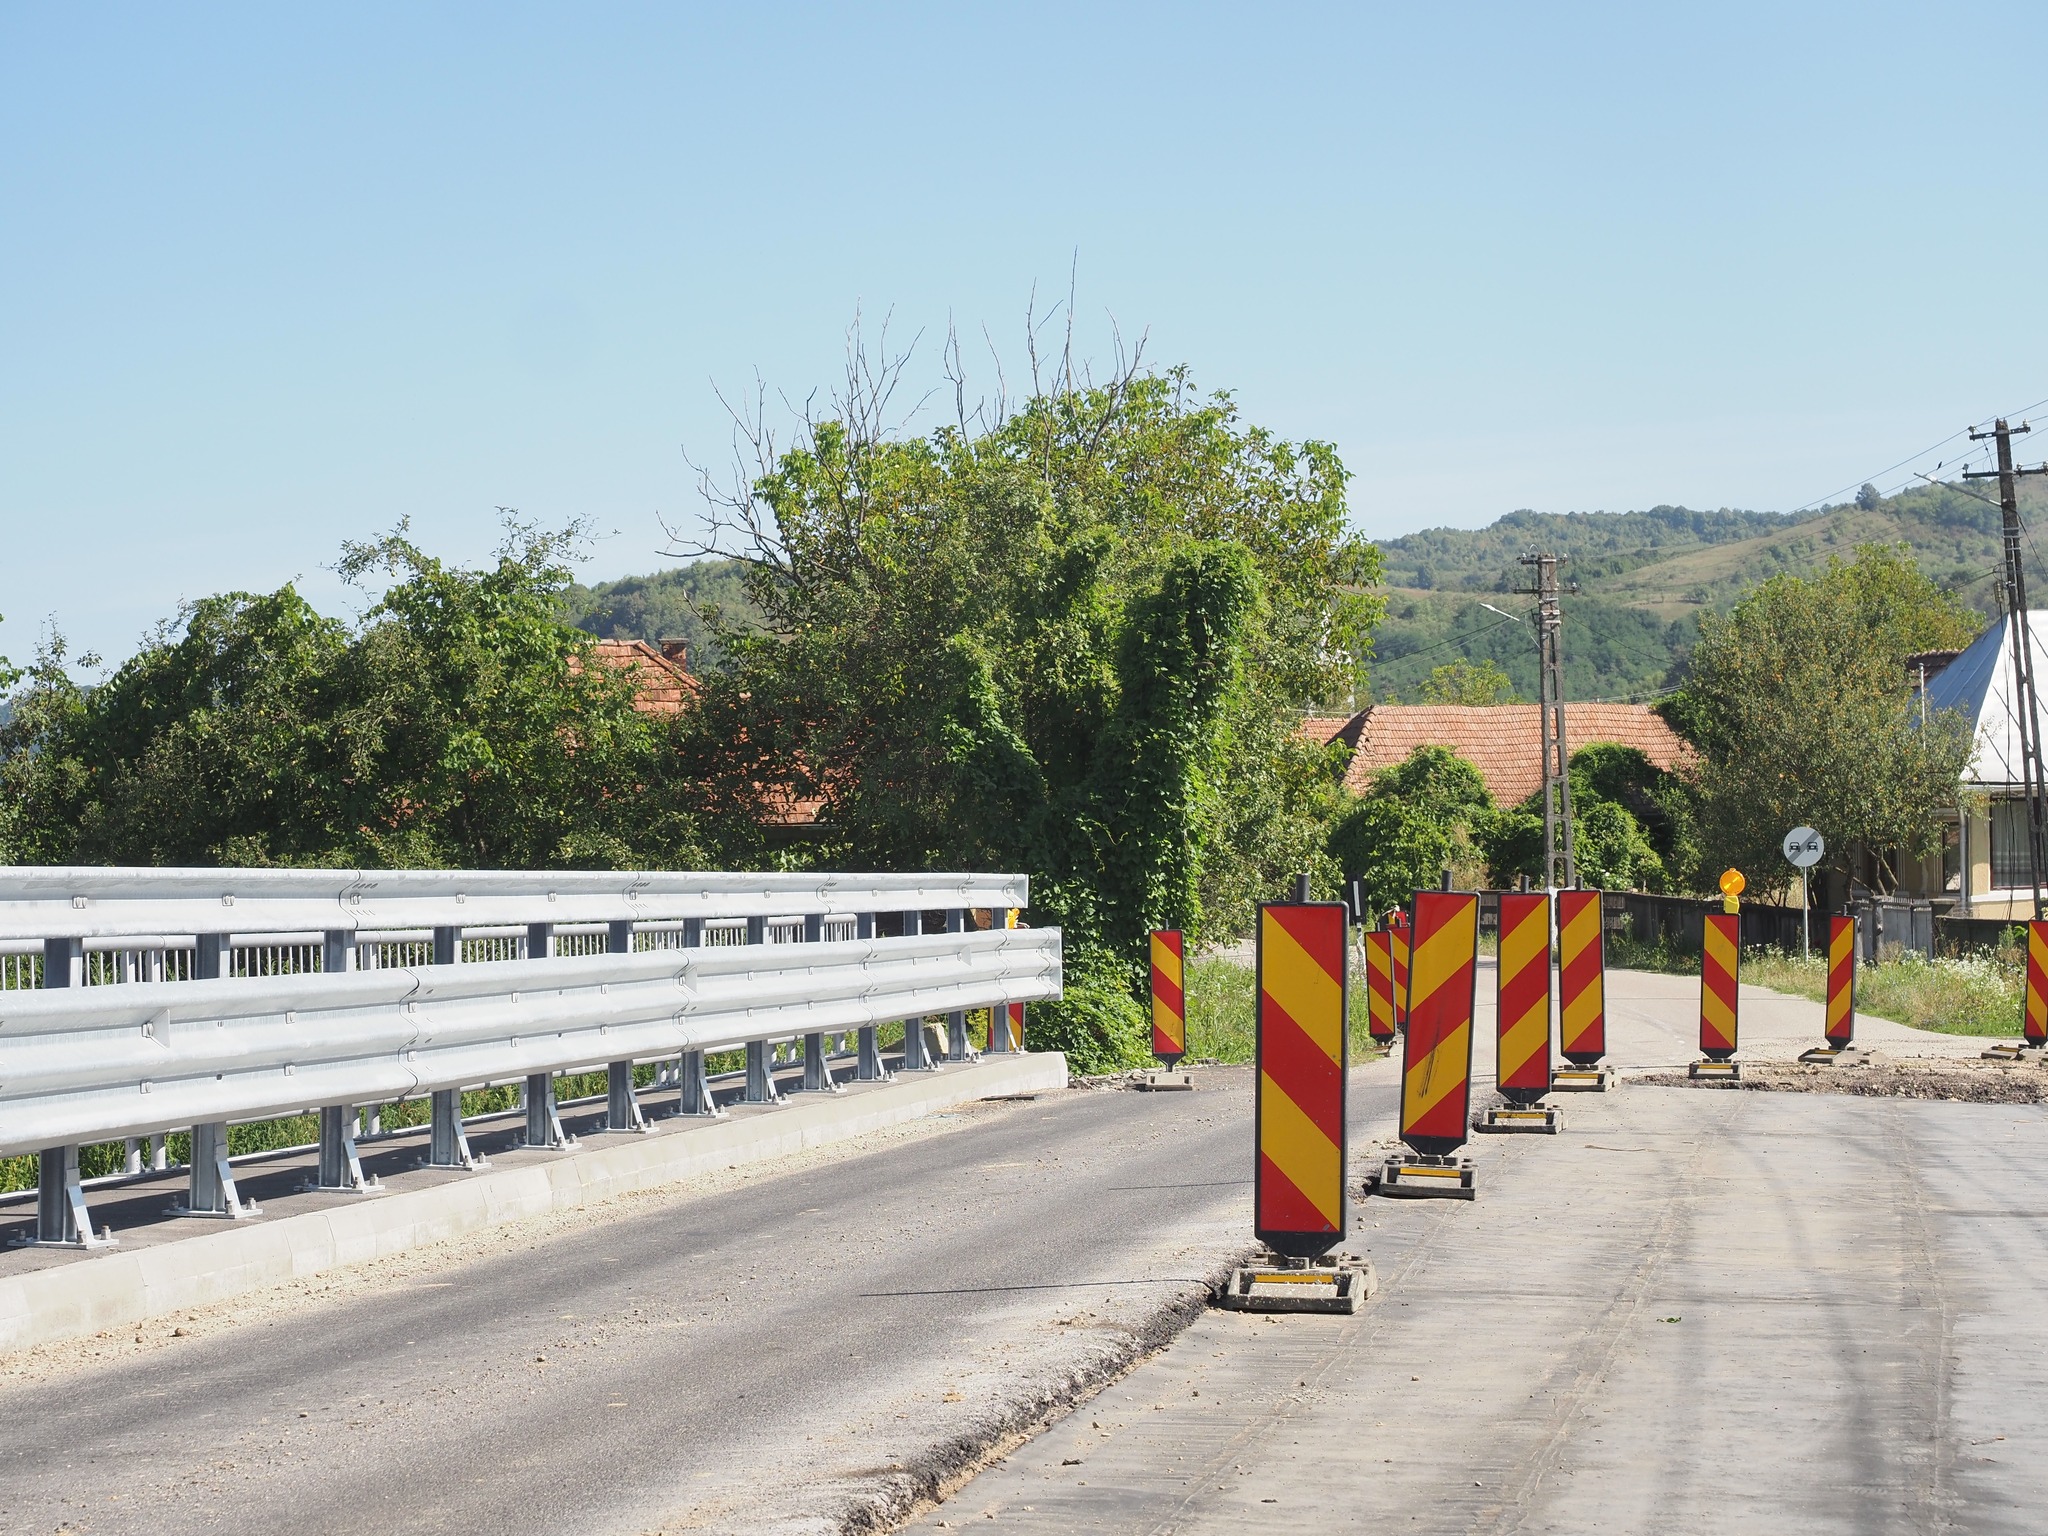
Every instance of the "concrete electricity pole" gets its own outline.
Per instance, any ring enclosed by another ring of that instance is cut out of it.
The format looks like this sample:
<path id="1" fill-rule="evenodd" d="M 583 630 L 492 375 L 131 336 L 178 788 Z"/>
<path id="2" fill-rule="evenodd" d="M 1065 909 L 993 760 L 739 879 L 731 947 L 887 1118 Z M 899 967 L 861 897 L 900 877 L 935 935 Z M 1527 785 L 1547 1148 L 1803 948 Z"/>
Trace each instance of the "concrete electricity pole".
<path id="1" fill-rule="evenodd" d="M 1535 585 L 1528 593 L 1538 599 L 1538 639 L 1540 658 L 1540 718 L 1544 771 L 1544 884 L 1548 889 L 1571 888 L 1577 885 L 1564 714 L 1564 694 L 1558 566 L 1565 556 L 1533 552 L 1520 557 L 1519 563 L 1534 568 Z"/>
<path id="2" fill-rule="evenodd" d="M 1966 472 L 1965 478 L 1998 478 L 2004 555 L 2003 596 L 2008 621 L 2022 763 L 2022 776 L 2028 823 L 2028 858 L 2035 919 L 2048 917 L 2044 904 L 2044 871 L 2048 871 L 2048 770 L 2044 768 L 2021 545 L 2022 530 L 2017 505 L 2017 478 L 2022 475 L 2048 473 L 2048 464 L 2017 470 L 2013 464 L 2011 436 L 2031 431 L 2028 423 L 2012 430 L 2001 417 L 1990 432 L 1971 431 L 1970 440 L 1995 439 L 1998 466 L 1995 471 Z"/>

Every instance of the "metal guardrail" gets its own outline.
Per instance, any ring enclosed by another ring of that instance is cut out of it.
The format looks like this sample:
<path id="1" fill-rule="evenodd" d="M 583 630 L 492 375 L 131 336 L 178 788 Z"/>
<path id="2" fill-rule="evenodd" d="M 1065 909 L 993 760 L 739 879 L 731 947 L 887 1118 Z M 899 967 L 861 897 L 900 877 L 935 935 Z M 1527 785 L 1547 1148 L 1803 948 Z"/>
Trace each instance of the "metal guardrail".
<path id="1" fill-rule="evenodd" d="M 208 932 L 375 931 L 460 926 L 521 928 L 543 919 L 558 925 L 968 909 L 1020 909 L 1028 904 L 1027 876 L 956 873 L 920 874 L 163 869 L 52 866 L 0 868 L 0 940 L 95 939 Z"/>
<path id="2" fill-rule="evenodd" d="M 901 1071 L 971 1058 L 966 1012 L 991 1010 L 990 1050 L 1016 1049 L 1006 1006 L 1060 995 L 1060 933 L 1005 926 L 1029 895 L 1025 877 L 997 875 L 792 875 L 62 869 L 0 869 L 0 1118 L 0 1154 L 35 1151 L 39 1156 L 37 1242 L 96 1247 L 77 1165 L 80 1145 L 127 1139 L 130 1172 L 140 1170 L 138 1139 L 191 1128 L 190 1213 L 245 1216 L 227 1156 L 229 1123 L 319 1112 L 319 1189 L 365 1189 L 355 1143 L 357 1107 L 431 1094 L 430 1165 L 476 1167 L 462 1127 L 461 1090 L 517 1081 L 523 1086 L 527 1146 L 567 1145 L 553 1096 L 555 1073 L 602 1068 L 608 1073 L 607 1130 L 645 1129 L 631 1074 L 635 1063 L 672 1060 L 680 1114 L 715 1115 L 704 1053 L 745 1047 L 745 1102 L 776 1104 L 775 1043 L 802 1038 L 805 1091 L 833 1091 L 829 1038 L 857 1035 L 857 1080 L 886 1079 L 876 1031 L 884 1021 L 906 1021 Z M 947 1016 L 947 1044 L 927 1043 L 923 1018 Z M 946 931 L 925 932 L 935 907 Z"/>

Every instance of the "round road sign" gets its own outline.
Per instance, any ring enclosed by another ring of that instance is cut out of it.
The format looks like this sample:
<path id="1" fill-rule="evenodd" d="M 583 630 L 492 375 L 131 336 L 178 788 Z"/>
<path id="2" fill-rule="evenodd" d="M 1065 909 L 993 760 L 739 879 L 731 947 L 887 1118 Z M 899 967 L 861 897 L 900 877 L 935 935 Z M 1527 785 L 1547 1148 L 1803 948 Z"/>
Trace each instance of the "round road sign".
<path id="1" fill-rule="evenodd" d="M 1746 879 L 1739 870 L 1731 868 L 1725 871 L 1720 878 L 1718 884 L 1724 896 L 1732 898 L 1740 895 L 1746 887 Z"/>
<path id="2" fill-rule="evenodd" d="M 1825 843 L 1820 833 L 1811 827 L 1799 826 L 1787 834 L 1782 844 L 1784 857 L 1797 868 L 1806 869 L 1818 863 L 1825 851 Z"/>

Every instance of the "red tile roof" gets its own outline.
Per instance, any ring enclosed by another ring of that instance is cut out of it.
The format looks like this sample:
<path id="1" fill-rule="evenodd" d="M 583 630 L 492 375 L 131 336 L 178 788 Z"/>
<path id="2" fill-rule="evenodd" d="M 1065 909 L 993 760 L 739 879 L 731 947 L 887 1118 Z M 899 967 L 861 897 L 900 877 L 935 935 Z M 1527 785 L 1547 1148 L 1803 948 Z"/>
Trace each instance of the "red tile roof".
<path id="1" fill-rule="evenodd" d="M 1542 788 L 1541 730 L 1537 705 L 1458 706 L 1381 704 L 1341 721 L 1316 716 L 1302 722 L 1302 734 L 1322 743 L 1341 739 L 1356 749 L 1345 772 L 1345 784 L 1355 792 L 1364 792 L 1376 772 L 1402 761 L 1421 745 L 1448 746 L 1478 768 L 1497 804 L 1512 806 Z M 1643 704 L 1565 704 L 1565 736 L 1568 752 L 1596 742 L 1616 743 L 1640 749 L 1653 765 L 1666 770 L 1687 759 L 1692 750 L 1663 719 Z"/>
<path id="2" fill-rule="evenodd" d="M 687 668 L 683 644 L 669 640 L 658 647 L 643 640 L 601 639 L 594 642 L 595 657 L 606 667 L 631 674 L 636 688 L 635 708 L 650 714 L 674 715 L 698 694 L 698 684 Z"/>

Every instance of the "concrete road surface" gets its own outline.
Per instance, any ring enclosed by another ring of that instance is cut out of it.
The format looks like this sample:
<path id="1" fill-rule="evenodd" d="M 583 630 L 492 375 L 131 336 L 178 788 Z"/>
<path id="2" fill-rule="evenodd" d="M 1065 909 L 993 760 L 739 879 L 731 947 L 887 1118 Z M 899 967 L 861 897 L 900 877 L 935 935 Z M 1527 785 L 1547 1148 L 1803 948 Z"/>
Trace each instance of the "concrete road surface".
<path id="1" fill-rule="evenodd" d="M 891 1519 L 918 1490 L 1172 1334 L 1212 1267 L 1244 1243 L 1249 1216 L 1249 1073 L 1209 1070 L 1195 1095 L 1073 1092 L 975 1108 L 852 1153 L 616 1217 L 347 1294 L 193 1325 L 191 1336 L 0 1364 L 6 1436 L 0 1531 L 162 1532 L 832 1531 Z M 1260 1321 L 1206 1313 L 1171 1346 L 921 1517 L 922 1528 L 1392 1530 L 2040 1530 L 2042 1329 L 2043 1115 L 2032 1109 L 1632 1088 L 1569 1103 L 1564 1136 L 1478 1143 L 1483 1195 L 1476 1205 L 1363 1205 L 1355 1232 L 1378 1262 L 1384 1291 L 1361 1318 Z M 1615 1054 L 1639 1066 L 1687 1059 L 1693 991 L 1678 978 L 1614 976 Z M 1394 1066 L 1354 1073 L 1354 1170 L 1392 1125 Z M 1753 1008 L 1755 1050 L 1788 1055 L 1819 1031 L 1816 1005 L 1766 1001 Z M 1884 1049 L 1950 1051 L 1957 1043 L 1903 1032 Z"/>
<path id="2" fill-rule="evenodd" d="M 2048 1115 L 2042 1108 L 1626 1086 L 1609 1095 L 1565 1097 L 1566 1131 L 1554 1137 L 1474 1138 L 1483 1191 L 1477 1203 L 1355 1201 L 1354 1236 L 1377 1265 L 1382 1294 L 1354 1319 L 1205 1314 L 1170 1348 L 916 1522 L 911 1528 L 1125 1533 L 1294 1532 L 2039 1532 L 2048 1529 L 2048 1348 Z M 1611 978 L 1615 1056 L 1628 1066 L 1673 1065 L 1694 1056 L 1696 982 L 1621 972 Z M 1747 1056 L 1784 1060 L 1819 1033 L 1818 1005 L 1746 993 Z M 1982 1044 L 1866 1021 L 1862 1040 L 1894 1055 L 1974 1055 Z"/>

